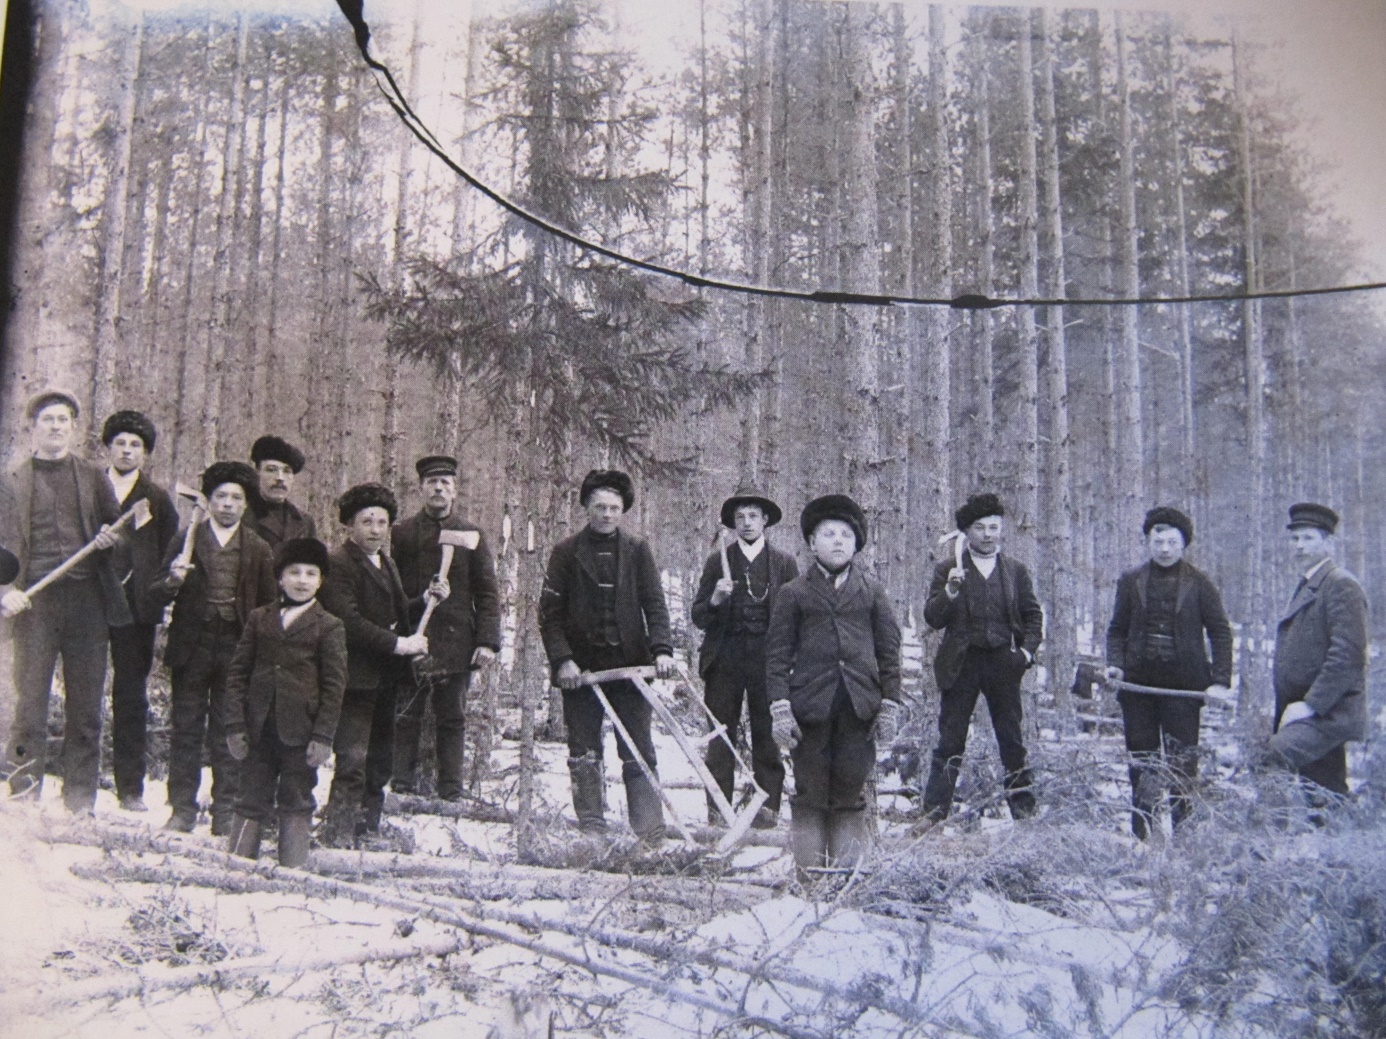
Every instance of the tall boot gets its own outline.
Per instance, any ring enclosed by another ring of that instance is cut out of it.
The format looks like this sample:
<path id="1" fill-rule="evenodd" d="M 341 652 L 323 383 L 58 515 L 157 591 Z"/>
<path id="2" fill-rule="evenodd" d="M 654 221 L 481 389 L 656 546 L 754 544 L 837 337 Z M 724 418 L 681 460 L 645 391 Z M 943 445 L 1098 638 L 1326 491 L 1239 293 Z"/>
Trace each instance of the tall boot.
<path id="1" fill-rule="evenodd" d="M 228 850 L 230 854 L 241 856 L 253 860 L 258 858 L 261 841 L 261 825 L 258 820 L 250 819 L 237 813 L 233 817 L 230 823 Z"/>
<path id="2" fill-rule="evenodd" d="M 280 865 L 290 868 L 302 868 L 307 862 L 311 840 L 311 813 L 282 813 L 279 818 L 279 831 L 278 860 Z"/>
<path id="3" fill-rule="evenodd" d="M 794 804 L 791 813 L 791 847 L 795 863 L 801 881 L 808 878 L 806 870 L 826 865 L 829 842 L 828 813 L 824 810 Z"/>
<path id="4" fill-rule="evenodd" d="M 650 779 L 636 762 L 623 764 L 623 778 L 626 792 L 629 822 L 636 836 L 647 843 L 659 841 L 666 836 L 662 804 L 658 793 Z"/>
<path id="5" fill-rule="evenodd" d="M 604 833 L 608 829 L 605 817 L 605 786 L 601 758 L 591 751 L 580 757 L 568 759 L 573 797 L 573 803 L 580 831 L 586 833 Z"/>
<path id="6" fill-rule="evenodd" d="M 323 814 L 319 832 L 319 840 L 322 845 L 329 848 L 347 849 L 355 847 L 355 834 L 357 822 L 358 806 L 354 804 L 343 803 L 341 799 L 334 800 L 330 797 Z"/>
<path id="7" fill-rule="evenodd" d="M 864 810 L 839 810 L 831 814 L 828 831 L 827 865 L 839 868 L 855 868 L 868 850 L 871 836 Z"/>

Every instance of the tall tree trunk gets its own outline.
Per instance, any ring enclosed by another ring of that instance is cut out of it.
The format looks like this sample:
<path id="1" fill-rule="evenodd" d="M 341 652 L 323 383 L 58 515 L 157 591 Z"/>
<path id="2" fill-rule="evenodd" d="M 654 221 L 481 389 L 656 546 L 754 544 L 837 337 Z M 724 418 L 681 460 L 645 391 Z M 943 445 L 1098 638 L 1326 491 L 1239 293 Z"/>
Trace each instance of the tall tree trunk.
<path id="1" fill-rule="evenodd" d="M 1143 431 L 1139 309 L 1134 306 L 1119 307 L 1120 334 L 1116 346 L 1117 466 L 1118 481 L 1113 487 L 1118 520 L 1117 537 L 1124 544 L 1140 528 L 1145 491 L 1145 455 Z M 1118 227 L 1116 233 L 1116 256 L 1118 295 L 1126 299 L 1139 297 L 1138 232 L 1134 139 L 1123 12 L 1115 12 L 1115 45 L 1119 112 Z"/>
<path id="2" fill-rule="evenodd" d="M 137 12 L 132 27 L 117 21 L 115 38 L 126 38 L 121 50 L 118 74 L 119 106 L 113 125 L 111 162 L 103 206 L 103 227 L 100 269 L 98 278 L 91 411 L 95 422 L 113 410 L 117 364 L 120 353 L 121 289 L 124 279 L 124 261 L 126 253 L 126 224 L 132 148 L 134 138 L 138 78 L 143 48 L 144 16 Z M 127 28 L 134 31 L 126 37 Z"/>
<path id="3" fill-rule="evenodd" d="M 244 343 L 246 360 L 244 370 L 237 373 L 235 385 L 239 394 L 239 412 L 242 420 L 253 418 L 259 406 L 254 399 L 259 370 L 262 365 L 262 341 L 260 319 L 260 303 L 262 288 L 264 225 L 264 180 L 269 113 L 271 105 L 270 79 L 265 68 L 261 67 L 256 78 L 260 81 L 259 98 L 255 120 L 254 152 L 251 161 L 251 183 L 248 191 L 247 238 L 244 253 L 245 260 L 244 297 L 237 326 L 237 340 Z M 264 63 L 269 65 L 269 54 L 264 53 Z M 222 411 L 225 415 L 227 403 L 224 397 Z"/>
<path id="4" fill-rule="evenodd" d="M 1019 335 L 1019 362 L 1018 423 L 1020 447 L 1017 487 L 1018 522 L 1013 524 L 1010 541 L 1020 554 L 1036 564 L 1039 511 L 1038 336 L 1034 307 L 1021 307 L 1018 315 Z M 1036 140 L 1038 130 L 1035 107 L 1032 31 L 1028 10 L 1022 10 L 1018 19 L 1021 119 L 1020 169 L 1018 186 L 1020 231 L 1020 274 L 1022 295 L 1029 298 L 1038 297 L 1038 166 Z"/>
<path id="5" fill-rule="evenodd" d="M 978 292 L 991 297 L 995 291 L 993 170 L 990 107 L 991 101 L 988 43 L 992 22 L 991 11 L 980 14 L 980 23 L 973 35 L 979 79 L 977 106 L 977 146 L 980 171 L 976 188 L 978 203 L 977 215 L 980 259 Z M 977 341 L 975 389 L 979 432 L 979 450 L 972 479 L 984 485 L 994 479 L 995 425 L 994 390 L 994 317 L 991 311 L 984 310 L 975 313 Z"/>
<path id="6" fill-rule="evenodd" d="M 264 363 L 256 368 L 255 383 L 252 392 L 252 429 L 255 434 L 280 421 L 280 416 L 270 410 L 271 394 L 279 385 L 282 363 L 278 348 L 281 292 L 281 270 L 286 212 L 285 207 L 288 129 L 292 96 L 290 71 L 287 67 L 282 79 L 277 128 L 276 169 L 273 193 L 274 201 L 274 223 L 271 237 L 264 349 Z M 268 98 L 269 90 L 267 82 L 266 93 Z"/>
<path id="7" fill-rule="evenodd" d="M 1182 128 L 1182 110 L 1179 98 L 1179 86 L 1174 63 L 1172 44 L 1173 31 L 1167 22 L 1164 40 L 1166 75 L 1165 89 L 1169 106 L 1175 213 L 1177 233 L 1175 256 L 1178 295 L 1191 295 L 1191 280 L 1188 256 L 1189 249 L 1184 184 L 1184 150 Z M 1192 309 L 1188 306 L 1177 306 L 1176 310 L 1179 338 L 1181 434 L 1180 459 L 1180 486 L 1185 505 L 1191 508 L 1197 496 L 1195 447 L 1196 439 L 1193 388 Z"/>
<path id="8" fill-rule="evenodd" d="M 1080 620 L 1074 574 L 1073 518 L 1074 510 L 1071 469 L 1067 345 L 1064 306 L 1048 307 L 1046 318 L 1048 353 L 1045 385 L 1049 417 L 1049 437 L 1044 470 L 1048 495 L 1045 560 L 1047 577 L 1052 583 L 1052 614 L 1056 622 L 1049 625 L 1050 686 L 1063 717 L 1068 720 L 1072 712 L 1069 677 L 1076 657 L 1076 629 Z M 1046 295 L 1057 300 L 1067 296 L 1064 230 L 1054 76 L 1054 50 L 1057 44 L 1048 9 L 1038 10 L 1039 103 L 1044 193 L 1041 218 L 1048 246 Z"/>

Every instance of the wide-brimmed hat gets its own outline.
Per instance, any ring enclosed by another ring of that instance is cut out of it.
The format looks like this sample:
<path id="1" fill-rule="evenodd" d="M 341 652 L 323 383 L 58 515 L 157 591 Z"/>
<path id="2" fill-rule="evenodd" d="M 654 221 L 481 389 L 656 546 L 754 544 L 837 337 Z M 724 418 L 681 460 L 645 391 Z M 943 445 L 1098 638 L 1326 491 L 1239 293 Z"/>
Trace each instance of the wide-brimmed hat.
<path id="1" fill-rule="evenodd" d="M 742 485 L 732 496 L 725 500 L 721 507 L 720 514 L 721 525 L 728 528 L 735 528 L 735 513 L 737 508 L 744 505 L 754 505 L 760 507 L 766 516 L 766 527 L 772 527 L 782 520 L 782 510 L 775 502 L 748 485 Z"/>
<path id="2" fill-rule="evenodd" d="M 857 552 L 862 551 L 867 541 L 868 529 L 866 517 L 860 506 L 850 496 L 842 494 L 830 494 L 813 499 L 805 506 L 801 514 L 800 524 L 803 536 L 806 541 L 810 540 L 818 525 L 826 520 L 838 520 L 846 523 L 854 530 Z"/>

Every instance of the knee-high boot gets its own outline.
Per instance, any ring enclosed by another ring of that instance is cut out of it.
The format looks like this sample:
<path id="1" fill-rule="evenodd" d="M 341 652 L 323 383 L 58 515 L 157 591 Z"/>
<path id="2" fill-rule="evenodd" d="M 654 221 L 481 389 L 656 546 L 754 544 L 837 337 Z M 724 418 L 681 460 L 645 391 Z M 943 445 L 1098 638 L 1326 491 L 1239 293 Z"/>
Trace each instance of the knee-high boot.
<path id="1" fill-rule="evenodd" d="M 662 804 L 658 793 L 651 781 L 638 764 L 632 762 L 623 765 L 623 776 L 627 799 L 628 816 L 630 824 L 637 837 L 647 842 L 664 838 L 665 832 Z"/>
<path id="2" fill-rule="evenodd" d="M 806 875 L 805 870 L 826 865 L 829 840 L 828 826 L 829 822 L 828 813 L 824 810 L 793 804 L 791 815 L 791 847 L 796 867 L 800 872 L 802 880 Z"/>
<path id="3" fill-rule="evenodd" d="M 606 831 L 605 808 L 605 786 L 601 758 L 589 751 L 580 757 L 568 759 L 574 806 L 580 832 L 601 833 Z"/>

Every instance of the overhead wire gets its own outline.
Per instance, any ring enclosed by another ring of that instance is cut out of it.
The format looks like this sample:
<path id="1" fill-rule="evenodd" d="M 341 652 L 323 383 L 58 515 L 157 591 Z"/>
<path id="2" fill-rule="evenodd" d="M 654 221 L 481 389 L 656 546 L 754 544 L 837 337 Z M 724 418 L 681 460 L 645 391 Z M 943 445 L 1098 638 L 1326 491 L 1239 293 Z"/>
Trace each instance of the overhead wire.
<path id="1" fill-rule="evenodd" d="M 415 111 L 389 68 L 370 53 L 371 30 L 364 14 L 364 0 L 337 0 L 338 5 L 352 26 L 358 50 L 385 99 L 411 133 L 449 169 L 504 210 L 559 239 L 620 264 L 679 281 L 693 288 L 806 302 L 845 305 L 946 307 L 967 312 L 1013 307 L 1182 305 L 1200 303 L 1230 303 L 1341 294 L 1386 289 L 1386 281 L 1324 287 L 1168 296 L 1047 298 L 1039 297 L 995 297 L 979 293 L 965 293 L 949 297 L 931 297 L 821 289 L 805 290 L 752 284 L 701 275 L 633 256 L 589 239 L 534 212 L 495 189 L 456 161 Z"/>

